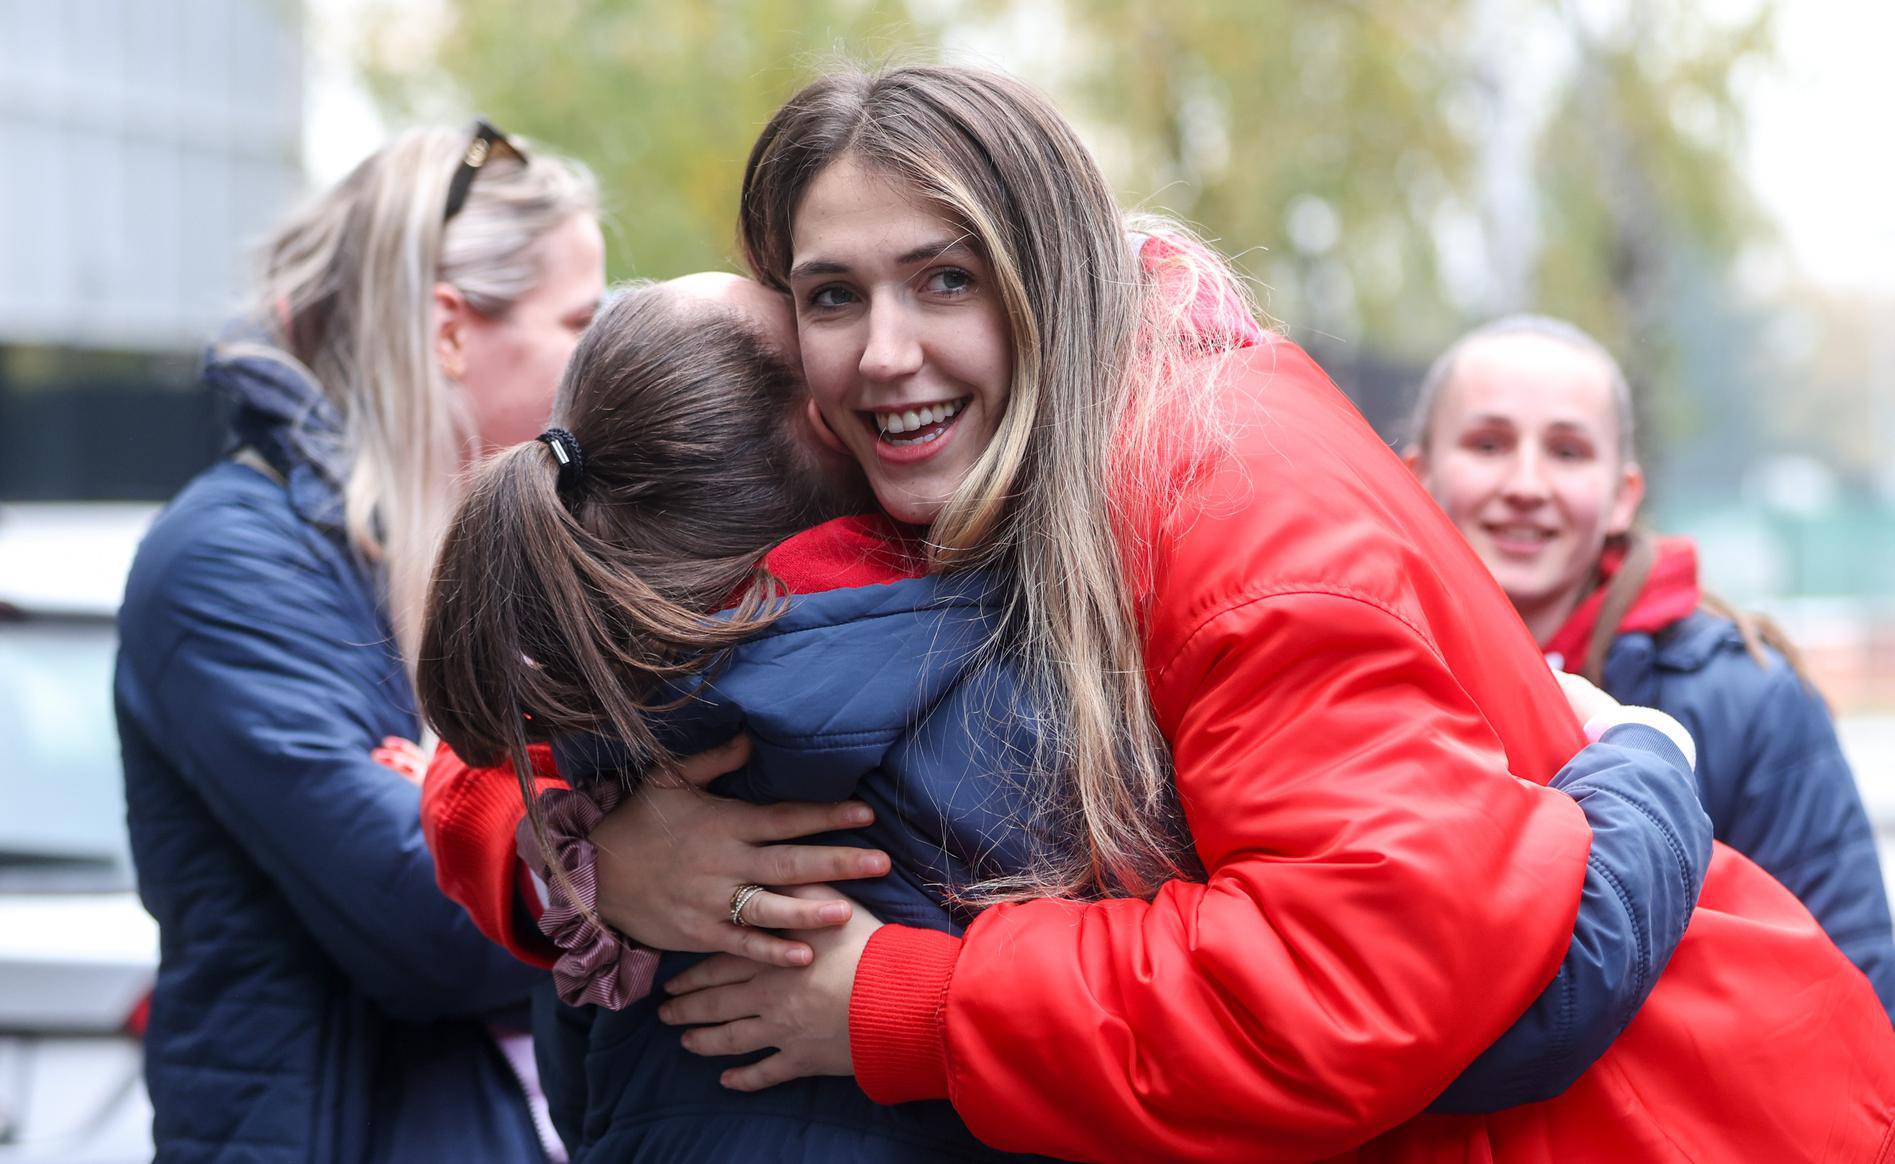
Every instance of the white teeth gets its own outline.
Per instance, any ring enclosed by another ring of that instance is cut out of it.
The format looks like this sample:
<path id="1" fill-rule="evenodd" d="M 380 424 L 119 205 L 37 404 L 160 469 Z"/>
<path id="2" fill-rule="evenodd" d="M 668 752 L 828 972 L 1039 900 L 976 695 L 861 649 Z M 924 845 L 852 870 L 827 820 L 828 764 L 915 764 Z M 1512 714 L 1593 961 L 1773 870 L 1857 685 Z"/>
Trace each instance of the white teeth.
<path id="1" fill-rule="evenodd" d="M 896 435 L 917 430 L 929 425 L 943 422 L 957 415 L 964 405 L 965 401 L 955 401 L 896 412 L 875 412 L 873 415 L 879 431 L 886 435 Z M 927 440 L 938 434 L 932 434 Z"/>
<path id="2" fill-rule="evenodd" d="M 904 446 L 925 443 L 930 443 L 943 435 L 940 430 L 910 439 L 901 439 L 891 440 L 889 443 L 900 446 Z"/>

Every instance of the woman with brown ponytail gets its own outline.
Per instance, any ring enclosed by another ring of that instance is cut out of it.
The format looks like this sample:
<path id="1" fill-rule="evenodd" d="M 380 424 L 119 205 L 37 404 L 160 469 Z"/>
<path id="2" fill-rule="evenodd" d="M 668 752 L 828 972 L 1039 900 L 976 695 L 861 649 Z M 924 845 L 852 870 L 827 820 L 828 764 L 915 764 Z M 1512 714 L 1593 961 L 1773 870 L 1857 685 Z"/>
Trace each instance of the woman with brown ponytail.
<path id="1" fill-rule="evenodd" d="M 847 1080 L 811 1079 L 752 1095 L 719 1087 L 719 1066 L 688 1054 L 662 1025 L 650 983 L 682 972 L 693 959 L 624 945 L 595 912 L 596 866 L 613 847 L 596 825 L 629 790 L 638 798 L 672 770 L 706 766 L 704 748 L 743 728 L 755 741 L 744 764 L 695 807 L 752 803 L 788 813 L 787 838 L 827 815 L 851 846 L 873 846 L 892 857 L 892 875 L 852 884 L 855 900 L 784 898 L 859 936 L 888 921 L 948 935 L 1074 842 L 1031 770 L 1044 736 L 1010 660 L 989 655 L 1000 622 L 999 591 L 983 571 L 928 572 L 925 547 L 885 517 L 841 517 L 767 547 L 781 533 L 843 508 L 804 430 L 812 421 L 782 355 L 795 347 L 781 300 L 740 279 L 704 276 L 627 293 L 603 313 L 574 356 L 557 408 L 557 428 L 496 458 L 474 479 L 438 562 L 419 675 L 424 702 L 445 740 L 474 761 L 542 774 L 525 792 L 533 810 L 521 844 L 550 888 L 542 926 L 558 943 L 554 982 L 567 1004 L 541 1023 L 542 1053 L 562 1131 L 589 1159 L 653 1153 L 684 1158 L 860 1160 L 990 1156 L 940 1104 L 879 1107 Z M 1554 781 L 1587 807 L 1601 875 L 1640 894 L 1699 813 L 1658 741 L 1649 755 L 1631 740 L 1589 749 Z M 469 885 L 468 842 L 491 843 L 473 823 L 506 814 L 491 785 L 445 751 L 430 781 L 431 832 L 445 886 Z M 1454 1102 L 1498 1107 L 1543 1082 L 1538 1063 L 1559 1035 L 1524 1019 L 1453 1086 Z M 1225 346 L 1260 342 L 1262 332 L 1204 310 L 1185 330 Z M 747 931 L 763 918 L 760 885 L 739 886 L 729 910 Z M 550 759 L 529 741 L 549 742 L 574 790 L 537 797 Z M 1590 940 L 1605 934 L 1597 915 L 1618 905 L 1592 901 L 1575 928 Z M 1662 934 L 1683 929 L 1657 909 L 1645 915 Z M 873 851 L 858 874 L 889 872 L 888 859 Z M 1172 247 L 1147 239 L 1140 248 L 1159 263 Z M 1568 1016 L 1578 1009 L 1558 988 L 1545 993 Z M 1615 820 L 1607 787 L 1635 809 Z M 842 801 L 835 810 L 776 801 Z M 511 900 L 511 872 L 497 886 Z"/>
<path id="2" fill-rule="evenodd" d="M 847 1073 L 887 1104 L 945 1098 L 985 1144 L 1076 1159 L 1310 1159 L 1356 1152 L 1371 1159 L 1878 1159 L 1895 1127 L 1895 1041 L 1872 991 L 1795 899 L 1737 854 L 1718 848 L 1676 953 L 1627 971 L 1657 984 L 1616 1041 L 1555 1098 L 1489 1115 L 1417 1117 L 1567 969 L 1590 862 L 1603 838 L 1576 801 L 1545 786 L 1584 742 L 1542 660 L 1487 572 L 1411 476 L 1300 351 L 1274 336 L 1235 346 L 1182 322 L 1199 305 L 1243 302 L 1225 266 L 1192 247 L 1141 257 L 1095 163 L 1044 97 L 1005 77 L 945 67 L 819 79 L 780 109 L 751 154 L 742 208 L 746 255 L 763 281 L 790 294 L 814 411 L 863 468 L 885 513 L 925 529 L 934 569 L 986 568 L 1005 593 L 1001 638 L 1044 742 L 1029 776 L 1069 844 L 1002 884 L 960 937 L 901 924 L 824 934 L 808 969 L 709 959 L 667 985 L 689 1050 L 712 1057 L 771 1052 L 725 1074 L 733 1088 L 768 1088 L 787 1078 Z M 663 871 L 634 887 L 663 914 L 704 909 L 665 891 Z M 1600 747 L 1664 746 L 1622 725 Z M 1666 861 L 1651 886 L 1690 876 Z"/>
<path id="3" fill-rule="evenodd" d="M 1132 237 L 1092 159 L 1044 98 L 1014 81 L 964 69 L 910 68 L 821 79 L 794 97 L 763 132 L 747 173 L 742 226 L 751 268 L 794 301 L 813 430 L 853 456 L 937 591 L 895 613 L 909 626 L 949 593 L 974 619 L 992 666 L 963 668 L 965 639 L 926 636 L 842 658 L 776 634 L 800 607 L 723 655 L 708 685 L 642 692 L 636 712 L 708 706 L 752 727 L 758 752 L 723 788 L 768 797 L 877 788 L 884 755 L 947 765 L 876 806 L 895 875 L 851 888 L 906 900 L 912 913 L 797 934 L 814 960 L 709 958 L 667 982 L 661 1017 L 690 1027 L 679 1046 L 652 1031 L 652 1002 L 567 1017 L 561 1091 L 584 1098 L 566 1117 L 589 1158 L 900 1159 L 977 1156 L 971 1143 L 1077 1159 L 1576 1160 L 1878 1157 L 1895 1122 L 1895 1044 L 1871 992 L 1791 896 L 1728 850 L 1704 860 L 1693 834 L 1660 829 L 1636 893 L 1596 871 L 1624 838 L 1584 804 L 1645 797 L 1696 810 L 1680 745 L 1642 725 L 1612 724 L 1591 747 L 1490 577 L 1402 466 L 1297 348 L 1254 328 L 1229 270 L 1166 223 Z M 702 949 L 705 917 L 741 934 L 769 874 L 705 891 L 697 839 L 651 811 L 649 779 L 594 832 L 601 914 L 652 949 Z M 1569 973 L 1631 979 L 1631 1012 L 1582 1033 L 1559 1025 L 1517 1065 L 1576 1069 L 1546 1101 L 1472 1117 L 1457 1082 L 1534 1007 L 1570 1015 Z M 516 758 L 551 719 L 605 725 L 579 689 L 613 677 L 565 671 L 572 649 L 556 637 L 500 672 L 547 684 L 540 705 L 495 703 L 481 713 Z M 843 763 L 818 757 L 839 697 L 881 709 L 934 676 L 958 697 L 896 707 Z M 701 664 L 730 627 L 709 622 L 630 671 L 651 684 L 676 660 Z M 761 675 L 799 720 L 782 730 L 723 687 Z M 1598 916 L 1627 918 L 1635 957 L 1588 967 Z M 565 631 L 614 637 L 618 627 L 570 589 Z M 531 455 L 543 490 L 558 490 L 558 434 Z M 582 484 L 564 498 L 575 522 L 608 528 Z M 945 879 L 921 862 L 932 852 L 962 861 Z M 983 869 L 984 845 L 1028 840 Z M 582 416 L 561 412 L 591 466 Z M 456 687 L 477 706 L 479 670 Z M 1682 937 L 1653 918 L 1673 905 Z M 875 585 L 831 601 L 874 602 Z"/>

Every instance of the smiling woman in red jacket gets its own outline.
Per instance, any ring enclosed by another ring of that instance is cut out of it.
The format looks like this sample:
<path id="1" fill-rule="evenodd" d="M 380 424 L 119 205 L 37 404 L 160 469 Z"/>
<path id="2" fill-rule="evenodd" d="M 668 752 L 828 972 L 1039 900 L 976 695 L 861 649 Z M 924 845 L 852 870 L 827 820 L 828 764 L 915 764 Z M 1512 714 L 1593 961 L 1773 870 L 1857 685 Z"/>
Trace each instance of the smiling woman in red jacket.
<path id="1" fill-rule="evenodd" d="M 1055 785 L 1084 841 L 1080 869 L 1048 869 L 1041 884 L 1066 893 L 994 905 L 959 938 L 859 920 L 823 936 L 808 970 L 713 960 L 690 973 L 673 1018 L 718 1024 L 686 1036 L 704 1054 L 778 1050 L 730 1079 L 754 1087 L 794 1074 L 849 1073 L 885 1102 L 946 1097 L 988 1143 L 1072 1158 L 1309 1159 L 1351 1151 L 1395 1159 L 1876 1159 L 1895 1114 L 1895 1041 L 1869 988 L 1788 892 L 1726 849 L 1715 856 L 1696 917 L 1644 1010 L 1602 1060 L 1559 1098 L 1487 1117 L 1413 1117 L 1538 994 L 1566 951 L 1589 844 L 1577 806 L 1540 786 L 1582 742 L 1556 688 L 1488 573 L 1403 467 L 1300 351 L 1281 340 L 1175 362 L 1158 358 L 1106 184 L 1059 116 L 1023 85 L 962 69 L 907 69 L 817 81 L 778 112 L 753 153 L 743 201 L 746 250 L 760 277 L 792 294 L 813 402 L 892 516 L 927 526 L 942 566 L 975 559 L 1013 576 L 1022 620 L 1011 646 L 1046 680 L 1066 735 Z M 1203 879 L 1164 875 L 1184 861 L 1168 847 L 1166 751 Z M 1216 290 L 1228 277 L 1185 251 L 1175 273 Z"/>
<path id="2" fill-rule="evenodd" d="M 779 112 L 754 153 L 745 190 L 745 246 L 759 275 L 793 295 L 810 392 L 833 439 L 862 463 L 885 510 L 927 528 L 937 570 L 978 563 L 1010 579 L 1018 617 L 1004 646 L 1052 695 L 1036 713 L 1060 734 L 1043 789 L 1070 821 L 1076 861 L 1043 869 L 1032 885 L 988 886 L 998 898 L 959 938 L 856 918 L 839 930 L 801 935 L 817 952 L 807 969 L 714 959 L 671 984 L 689 1048 L 711 1056 L 777 1049 L 726 1077 L 746 1089 L 805 1074 L 851 1074 L 884 1102 L 945 1097 L 985 1142 L 1074 1159 L 1310 1159 L 1341 1154 L 1400 1160 L 1878 1159 L 1895 1119 L 1895 1041 L 1871 992 L 1791 896 L 1739 857 L 1718 851 L 1695 918 L 1644 1010 L 1599 1062 L 1559 1098 L 1480 1118 L 1419 1115 L 1538 995 L 1567 954 L 1592 842 L 1575 802 L 1540 786 L 1584 740 L 1505 598 L 1438 509 L 1307 358 L 1288 342 L 1155 344 L 1179 330 L 1180 303 L 1241 302 L 1225 269 L 1189 248 L 1141 279 L 1105 181 L 1063 121 L 1030 89 L 982 73 L 925 68 L 820 80 Z M 718 911 L 732 886 L 704 894 L 700 847 L 633 800 L 600 858 L 601 883 L 625 883 L 612 861 L 647 862 L 632 902 L 600 908 L 632 935 L 658 948 L 704 948 L 684 920 Z"/>

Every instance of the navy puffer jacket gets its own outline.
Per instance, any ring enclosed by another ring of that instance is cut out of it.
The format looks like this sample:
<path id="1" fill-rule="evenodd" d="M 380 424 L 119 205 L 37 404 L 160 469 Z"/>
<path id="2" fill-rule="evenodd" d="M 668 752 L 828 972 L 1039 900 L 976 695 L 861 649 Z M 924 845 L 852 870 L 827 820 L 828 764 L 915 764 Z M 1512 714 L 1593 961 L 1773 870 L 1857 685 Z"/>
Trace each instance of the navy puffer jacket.
<path id="1" fill-rule="evenodd" d="M 755 744 L 752 763 L 716 784 L 714 792 L 758 802 L 865 800 L 876 809 L 874 825 L 830 840 L 882 848 L 893 857 L 889 876 L 844 887 L 851 896 L 882 920 L 957 933 L 968 915 L 943 903 L 949 891 L 985 877 L 1024 870 L 1038 847 L 1057 844 L 1019 782 L 1037 740 L 1010 667 L 983 665 L 983 650 L 998 613 L 978 576 L 934 577 L 799 596 L 783 618 L 735 651 L 728 666 L 666 725 L 669 746 L 687 755 L 747 730 Z M 678 1030 L 657 1021 L 655 996 L 616 1012 L 549 1003 L 535 1013 L 542 1072 L 560 1129 L 579 1161 L 905 1161 L 1003 1158 L 975 1141 L 945 1102 L 876 1105 L 848 1078 L 805 1079 L 750 1095 L 729 1091 L 717 1079 L 734 1061 L 700 1058 L 681 1049 Z M 1676 746 L 1652 729 L 1627 725 L 1577 757 L 1553 782 L 1578 799 L 1594 829 L 1593 853 L 1571 952 L 1538 1004 L 1444 1096 L 1443 1110 L 1488 1110 L 1555 1094 L 1593 1062 L 1642 1003 L 1686 926 L 1709 859 L 1710 831 Z M 594 740 L 556 743 L 558 769 L 578 787 L 617 777 L 618 749 Z M 699 956 L 669 954 L 657 972 L 661 984 Z"/>
<path id="2" fill-rule="evenodd" d="M 1798 896 L 1845 954 L 1869 977 L 1884 1005 L 1895 1017 L 1895 935 L 1873 830 L 1823 702 L 1778 653 L 1765 647 L 1765 665 L 1752 657 L 1737 627 L 1728 619 L 1700 611 L 1657 631 L 1620 634 L 1606 654 L 1603 687 L 1619 700 L 1663 709 L 1684 723 L 1698 744 L 1697 779 L 1717 839 L 1744 853 Z"/>
<path id="3" fill-rule="evenodd" d="M 131 837 L 142 899 L 161 927 L 161 958 L 145 1044 L 159 1160 L 263 1162 L 267 1164 L 540 1160 L 540 1140 L 518 1084 L 490 1035 L 485 1019 L 510 1014 L 520 1025 L 535 973 L 487 942 L 438 889 L 419 823 L 417 787 L 370 758 L 384 736 L 417 736 L 413 696 L 378 599 L 377 582 L 346 546 L 338 527 L 336 427 L 319 391 L 300 371 L 252 348 L 212 359 L 205 378 L 235 404 L 236 442 L 260 454 L 272 472 L 226 461 L 202 473 L 165 509 L 140 547 L 124 599 L 116 690 Z"/>

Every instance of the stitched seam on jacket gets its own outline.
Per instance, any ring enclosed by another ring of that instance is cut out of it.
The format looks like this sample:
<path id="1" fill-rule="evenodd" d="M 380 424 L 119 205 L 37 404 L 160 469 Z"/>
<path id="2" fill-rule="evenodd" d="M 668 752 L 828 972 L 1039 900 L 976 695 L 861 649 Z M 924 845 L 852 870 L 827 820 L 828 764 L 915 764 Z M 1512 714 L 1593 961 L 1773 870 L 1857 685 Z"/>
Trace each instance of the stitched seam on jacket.
<path id="1" fill-rule="evenodd" d="M 856 626 L 893 618 L 911 618 L 919 615 L 944 613 L 959 610 L 986 610 L 987 606 L 975 601 L 944 597 L 928 604 L 850 616 L 841 622 L 830 621 L 808 626 L 784 628 L 774 623 L 753 635 L 745 642 L 756 642 L 771 639 L 787 639 L 801 635 L 831 631 L 842 625 Z M 824 591 L 818 593 L 829 594 L 839 591 Z"/>
<path id="2" fill-rule="evenodd" d="M 1571 977 L 1563 976 L 1559 979 L 1561 983 L 1561 1025 L 1554 1042 L 1557 1060 L 1563 1062 L 1570 1057 L 1576 1037 L 1576 1024 L 1577 1012 L 1576 987 Z"/>
<path id="3" fill-rule="evenodd" d="M 1165 663 L 1156 670 L 1159 681 L 1192 646 L 1199 636 L 1209 631 L 1216 622 L 1239 610 L 1273 598 L 1293 596 L 1312 596 L 1334 598 L 1366 605 L 1394 619 L 1419 638 L 1436 659 L 1444 662 L 1432 638 L 1415 622 L 1383 599 L 1344 587 L 1307 583 L 1284 583 L 1245 593 L 1207 612 L 1182 639 Z"/>
<path id="4" fill-rule="evenodd" d="M 1588 856 L 1588 866 L 1598 872 L 1611 888 L 1633 926 L 1633 932 L 1638 958 L 1636 968 L 1636 996 L 1642 1001 L 1646 995 L 1646 982 L 1650 960 L 1649 947 L 1644 933 L 1638 922 L 1638 916 L 1623 885 L 1616 876 L 1595 857 Z"/>
<path id="5" fill-rule="evenodd" d="M 1681 887 L 1689 897 L 1695 899 L 1694 884 L 1690 874 L 1691 868 L 1681 840 L 1659 817 L 1645 806 L 1617 789 L 1601 786 L 1593 788 L 1594 794 L 1604 795 L 1624 803 L 1642 816 L 1660 833 L 1673 857 L 1680 880 Z"/>

